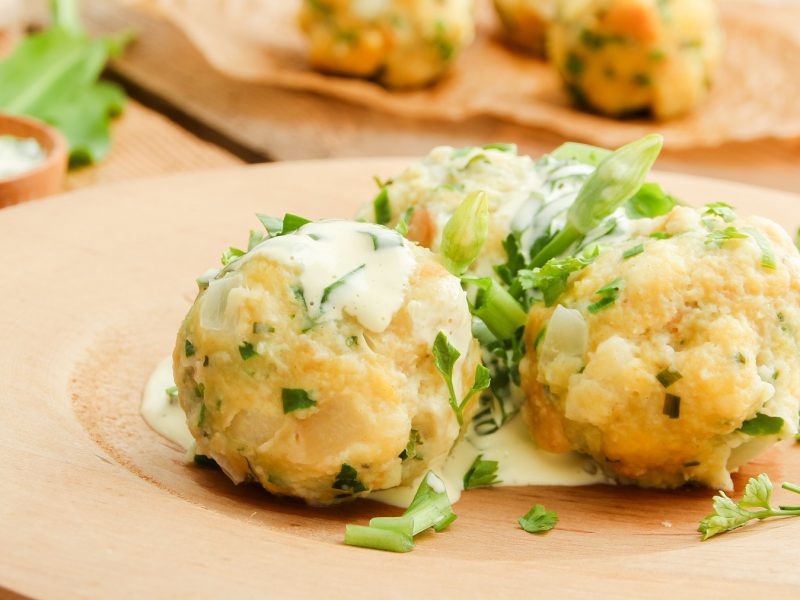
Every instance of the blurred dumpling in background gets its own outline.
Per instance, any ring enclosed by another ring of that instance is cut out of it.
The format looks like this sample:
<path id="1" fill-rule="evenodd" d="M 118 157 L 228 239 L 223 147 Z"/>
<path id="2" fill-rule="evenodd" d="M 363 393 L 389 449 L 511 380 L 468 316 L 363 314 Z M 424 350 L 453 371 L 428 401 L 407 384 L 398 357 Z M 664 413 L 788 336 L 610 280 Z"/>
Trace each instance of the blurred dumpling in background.
<path id="1" fill-rule="evenodd" d="M 502 23 L 505 35 L 511 43 L 523 49 L 528 50 L 541 57 L 545 57 L 546 49 L 547 29 L 552 21 L 556 8 L 557 0 L 493 0 L 498 15 Z"/>
<path id="2" fill-rule="evenodd" d="M 431 83 L 439 77 L 464 48 L 473 41 L 475 33 L 474 0 L 304 0 L 299 16 L 300 24 L 310 43 L 310 61 L 315 68 L 334 73 L 374 79 L 389 87 L 418 87 Z"/>
<path id="3" fill-rule="evenodd" d="M 549 54 L 576 102 L 605 114 L 621 116 L 648 111 L 657 119 L 668 119 L 690 112 L 705 98 L 710 88 L 722 54 L 723 40 L 718 11 L 713 0 L 563 0 L 558 5 L 549 38 Z"/>

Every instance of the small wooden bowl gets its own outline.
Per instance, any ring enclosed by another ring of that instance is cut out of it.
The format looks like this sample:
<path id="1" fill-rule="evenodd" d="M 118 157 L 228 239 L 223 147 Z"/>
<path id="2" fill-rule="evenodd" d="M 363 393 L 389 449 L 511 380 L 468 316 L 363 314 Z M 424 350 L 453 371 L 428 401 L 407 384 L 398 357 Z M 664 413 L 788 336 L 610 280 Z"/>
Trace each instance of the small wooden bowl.
<path id="1" fill-rule="evenodd" d="M 67 166 L 68 146 L 66 139 L 59 131 L 35 119 L 0 113 L 0 136 L 9 135 L 21 138 L 33 138 L 38 142 L 46 153 L 45 161 L 34 169 L 9 178 L 0 178 L 0 208 L 42 197 L 62 191 Z"/>

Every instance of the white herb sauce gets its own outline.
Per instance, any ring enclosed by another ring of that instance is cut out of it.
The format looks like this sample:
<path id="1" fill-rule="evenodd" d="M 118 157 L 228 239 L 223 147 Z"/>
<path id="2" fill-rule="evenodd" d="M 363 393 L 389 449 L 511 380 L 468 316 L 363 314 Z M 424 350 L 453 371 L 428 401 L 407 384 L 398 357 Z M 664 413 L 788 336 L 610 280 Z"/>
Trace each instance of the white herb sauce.
<path id="1" fill-rule="evenodd" d="M 451 502 L 457 502 L 463 490 L 463 477 L 477 456 L 482 453 L 484 460 L 495 460 L 499 462 L 498 471 L 499 486 L 519 486 L 544 485 L 579 486 L 608 481 L 589 459 L 574 453 L 556 454 L 539 449 L 531 439 L 523 419 L 518 415 L 493 434 L 480 436 L 470 427 L 467 433 L 455 446 L 442 465 L 433 469 L 444 481 Z M 187 450 L 195 445 L 186 423 L 186 417 L 177 400 L 171 401 L 165 390 L 173 385 L 171 358 L 166 358 L 158 366 L 145 386 L 140 414 L 152 429 L 167 439 Z M 400 507 L 408 506 L 416 490 L 418 481 L 413 486 L 401 487 L 373 492 L 368 498 L 376 501 Z"/>
<path id="2" fill-rule="evenodd" d="M 396 232 L 374 224 L 329 220 L 307 224 L 293 233 L 265 240 L 237 262 L 239 266 L 254 256 L 263 255 L 288 266 L 297 266 L 300 271 L 299 280 L 310 318 L 316 322 L 322 322 L 341 319 L 343 312 L 351 315 L 365 328 L 374 332 L 384 331 L 403 302 L 409 278 L 417 265 L 408 242 Z"/>
<path id="3" fill-rule="evenodd" d="M 34 138 L 21 138 L 3 134 L 0 138 L 0 179 L 11 178 L 33 170 L 43 163 L 47 157 L 44 150 Z"/>

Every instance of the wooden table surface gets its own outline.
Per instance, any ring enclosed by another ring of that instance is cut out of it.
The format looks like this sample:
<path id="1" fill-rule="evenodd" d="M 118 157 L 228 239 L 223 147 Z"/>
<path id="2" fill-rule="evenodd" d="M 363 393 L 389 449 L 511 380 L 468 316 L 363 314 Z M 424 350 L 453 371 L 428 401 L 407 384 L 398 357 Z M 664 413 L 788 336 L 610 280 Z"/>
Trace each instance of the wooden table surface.
<path id="1" fill-rule="evenodd" d="M 179 29 L 170 24 L 108 0 L 87 0 L 84 4 L 85 18 L 93 32 L 107 32 L 133 28 L 138 32 L 137 41 L 111 66 L 109 75 L 124 84 L 133 99 L 126 114 L 114 125 L 114 146 L 110 157 L 98 166 L 73 173 L 67 181 L 70 189 L 94 184 L 195 169 L 204 169 L 256 162 L 331 157 L 421 155 L 437 144 L 465 145 L 499 141 L 517 142 L 523 152 L 537 155 L 565 141 L 557 135 L 488 118 L 471 119 L 462 123 L 443 123 L 400 118 L 313 94 L 230 80 L 212 69 Z M 658 168 L 746 182 L 800 193 L 800 140 L 782 141 L 766 140 L 752 143 L 727 144 L 719 148 L 664 152 Z"/>

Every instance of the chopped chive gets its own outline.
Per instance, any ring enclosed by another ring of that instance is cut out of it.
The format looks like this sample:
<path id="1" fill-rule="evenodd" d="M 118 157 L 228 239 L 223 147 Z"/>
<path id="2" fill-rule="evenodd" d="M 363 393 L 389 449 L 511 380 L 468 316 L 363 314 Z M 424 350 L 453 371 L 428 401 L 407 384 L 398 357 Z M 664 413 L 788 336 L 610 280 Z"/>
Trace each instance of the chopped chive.
<path id="1" fill-rule="evenodd" d="M 710 203 L 705 206 L 705 215 L 714 216 L 721 218 L 726 222 L 732 222 L 736 216 L 734 207 L 726 203 L 720 202 L 713 203 Z"/>
<path id="2" fill-rule="evenodd" d="M 668 239 L 672 237 L 671 235 L 665 232 L 654 232 L 649 235 L 649 237 L 655 239 L 659 240 L 663 240 Z"/>
<path id="3" fill-rule="evenodd" d="M 172 401 L 178 397 L 178 386 L 177 388 L 176 384 L 165 389 L 165 394 L 169 397 L 171 402 Z"/>
<path id="4" fill-rule="evenodd" d="M 590 313 L 595 314 L 607 308 L 616 302 L 620 292 L 623 282 L 622 278 L 616 278 L 595 292 L 595 294 L 601 296 L 600 300 L 588 306 L 587 309 Z"/>
<path id="5" fill-rule="evenodd" d="M 367 491 L 366 486 L 358 479 L 358 475 L 356 469 L 347 463 L 341 465 L 340 471 L 337 475 L 331 487 L 345 493 L 336 497 L 341 497 Z"/>
<path id="6" fill-rule="evenodd" d="M 623 254 L 623 259 L 626 260 L 644 252 L 644 248 L 643 244 L 639 244 L 627 250 Z"/>
<path id="7" fill-rule="evenodd" d="M 302 389 L 283 388 L 281 394 L 284 414 L 316 406 L 317 402 L 311 398 L 309 394 L 306 390 Z"/>
<path id="8" fill-rule="evenodd" d="M 351 347 L 357 345 L 358 345 L 358 337 L 356 336 L 348 336 L 345 341 L 347 347 Z"/>
<path id="9" fill-rule="evenodd" d="M 543 341 L 546 334 L 547 329 L 546 325 L 540 329 L 540 330 L 537 334 L 537 335 L 534 342 L 534 349 L 537 350 L 542 341 Z"/>
<path id="10" fill-rule="evenodd" d="M 680 397 L 672 394 L 666 394 L 663 407 L 663 414 L 667 416 L 671 419 L 677 419 L 680 417 L 681 399 Z"/>
<path id="11" fill-rule="evenodd" d="M 363 264 L 347 273 L 330 285 L 324 289 L 320 302 L 321 306 L 324 306 L 329 300 L 332 293 L 338 288 L 344 285 L 347 279 L 362 269 L 367 265 Z"/>
<path id="12" fill-rule="evenodd" d="M 253 357 L 258 355 L 257 351 L 256 351 L 253 346 L 250 342 L 244 341 L 239 347 L 239 352 L 241 356 L 242 360 L 246 361 Z"/>
<path id="13" fill-rule="evenodd" d="M 414 546 L 411 536 L 405 535 L 401 533 L 381 528 L 352 524 L 346 524 L 344 543 L 348 545 L 394 552 L 408 552 L 412 550 Z"/>
<path id="14" fill-rule="evenodd" d="M 497 150 L 501 152 L 513 154 L 517 154 L 517 145 L 512 143 L 492 143 L 483 145 L 482 148 L 488 150 Z"/>
<path id="15" fill-rule="evenodd" d="M 773 249 L 771 245 L 761 232 L 754 228 L 747 227 L 742 230 L 754 240 L 761 251 L 762 255 L 761 262 L 762 267 L 770 269 L 776 269 L 776 258 Z"/>
<path id="16" fill-rule="evenodd" d="M 194 346 L 191 341 L 187 338 L 185 341 L 185 345 L 184 347 L 185 351 L 185 355 L 186 357 L 190 357 L 194 355 L 196 351 Z"/>
<path id="17" fill-rule="evenodd" d="M 395 229 L 401 236 L 406 237 L 408 233 L 409 226 L 411 222 L 415 208 L 414 206 L 409 206 L 404 212 L 395 228 Z"/>
<path id="18" fill-rule="evenodd" d="M 659 381 L 664 388 L 668 388 L 682 378 L 682 374 L 676 370 L 671 367 L 667 367 L 656 375 L 657 380 Z"/>
<path id="19" fill-rule="evenodd" d="M 389 197 L 387 188 L 383 186 L 374 200 L 373 205 L 375 221 L 377 224 L 384 225 L 388 224 L 391 220 L 391 210 Z"/>
<path id="20" fill-rule="evenodd" d="M 197 383 L 195 387 L 195 396 L 198 398 L 204 398 L 205 387 L 203 383 Z"/>
<path id="21" fill-rule="evenodd" d="M 204 426 L 206 415 L 206 409 L 205 404 L 201 404 L 198 419 L 197 426 L 201 428 Z"/>
<path id="22" fill-rule="evenodd" d="M 422 446 L 424 443 L 422 438 L 418 430 L 412 428 L 410 432 L 408 441 L 406 446 L 399 455 L 399 458 L 403 461 L 414 459 L 420 460 L 422 458 L 417 451 L 417 446 Z"/>
<path id="23" fill-rule="evenodd" d="M 746 358 L 742 352 L 737 352 L 735 355 L 735 359 L 740 363 L 742 364 L 746 364 Z"/>
<path id="24" fill-rule="evenodd" d="M 753 436 L 775 435 L 780 433 L 784 425 L 784 419 L 780 417 L 769 416 L 763 413 L 758 413 L 754 418 L 744 421 L 741 426 L 737 431 L 743 433 Z"/>

